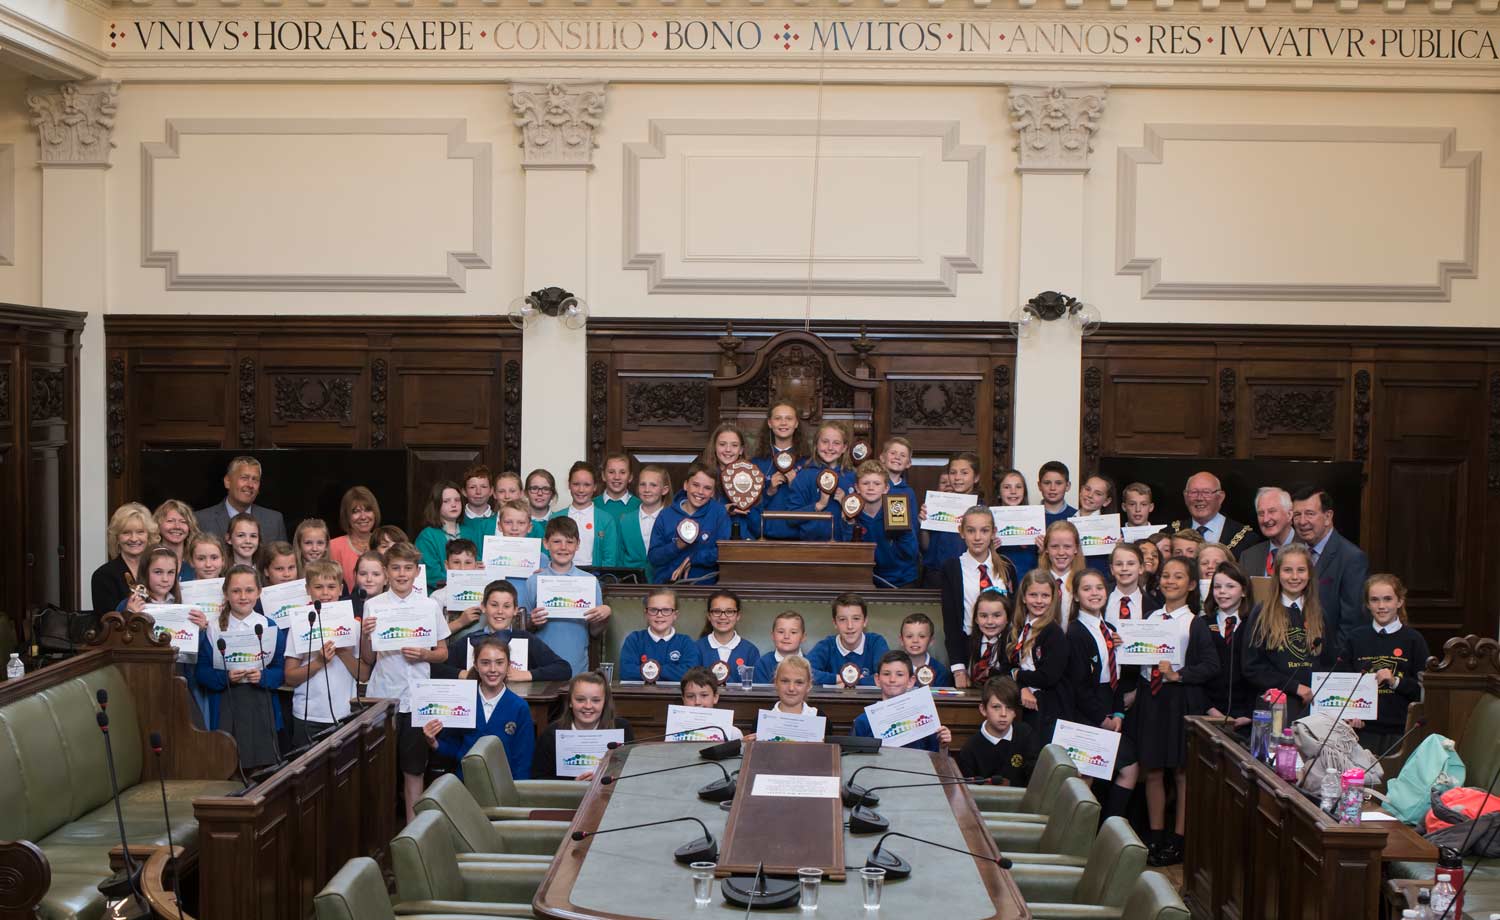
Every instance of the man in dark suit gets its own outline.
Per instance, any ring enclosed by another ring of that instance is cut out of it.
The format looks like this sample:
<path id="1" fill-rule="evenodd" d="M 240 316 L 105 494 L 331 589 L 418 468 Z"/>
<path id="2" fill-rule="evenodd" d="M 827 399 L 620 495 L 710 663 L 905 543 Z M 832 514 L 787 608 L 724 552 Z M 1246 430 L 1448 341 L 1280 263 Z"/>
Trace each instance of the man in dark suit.
<path id="1" fill-rule="evenodd" d="M 1227 518 L 1220 511 L 1226 495 L 1218 478 L 1210 472 L 1200 471 L 1189 478 L 1184 490 L 1184 500 L 1190 516 L 1188 520 L 1173 521 L 1170 526 L 1173 532 L 1186 529 L 1196 531 L 1207 542 L 1218 542 L 1228 547 L 1238 559 L 1247 548 L 1260 540 L 1255 528 Z"/>
<path id="2" fill-rule="evenodd" d="M 1300 490 L 1293 495 L 1292 521 L 1298 540 L 1309 547 L 1316 572 L 1325 626 L 1331 629 L 1335 626 L 1346 641 L 1356 627 L 1367 621 L 1362 595 L 1369 568 L 1367 556 L 1359 547 L 1339 534 L 1333 527 L 1334 510 L 1330 494 L 1314 488 Z"/>
<path id="3" fill-rule="evenodd" d="M 1285 490 L 1274 485 L 1257 490 L 1255 505 L 1258 531 L 1265 539 L 1250 546 L 1239 555 L 1239 563 L 1247 576 L 1272 576 L 1275 563 L 1275 554 L 1296 538 L 1292 523 L 1292 496 Z"/>
<path id="4" fill-rule="evenodd" d="M 232 459 L 223 481 L 227 494 L 224 502 L 195 512 L 200 531 L 224 537 L 233 516 L 240 513 L 250 513 L 260 524 L 261 547 L 275 541 L 287 541 L 287 534 L 283 517 L 280 512 L 255 504 L 261 484 L 261 465 L 254 457 L 240 456 Z"/>

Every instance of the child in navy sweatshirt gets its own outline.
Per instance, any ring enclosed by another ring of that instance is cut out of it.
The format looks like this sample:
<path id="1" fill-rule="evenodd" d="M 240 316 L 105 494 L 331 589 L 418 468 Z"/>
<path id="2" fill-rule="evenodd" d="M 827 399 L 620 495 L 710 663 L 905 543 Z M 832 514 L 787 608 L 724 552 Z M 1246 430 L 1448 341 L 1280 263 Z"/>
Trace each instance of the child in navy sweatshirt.
<path id="1" fill-rule="evenodd" d="M 869 686 L 874 684 L 874 676 L 878 663 L 889 649 L 888 643 L 881 635 L 865 631 L 868 618 L 866 601 L 857 593 L 843 593 L 832 601 L 832 614 L 836 633 L 819 641 L 807 656 L 814 671 L 839 675 L 846 664 L 855 664 L 859 669 L 860 676 L 857 684 Z"/>
<path id="2" fill-rule="evenodd" d="M 886 495 L 890 488 L 889 475 L 879 461 L 867 460 L 857 470 L 855 493 L 860 501 L 860 512 L 851 520 L 841 511 L 836 519 L 835 538 L 842 542 L 875 543 L 874 585 L 881 588 L 903 588 L 916 586 L 919 551 L 917 535 L 909 520 L 905 527 L 888 527 L 886 519 Z M 820 522 L 804 522 L 804 528 L 815 525 L 826 530 Z M 816 539 L 815 534 L 804 530 L 803 539 Z"/>
<path id="3" fill-rule="evenodd" d="M 622 643 L 620 655 L 620 674 L 622 680 L 643 680 L 642 666 L 648 660 L 656 662 L 660 669 L 654 680 L 673 682 L 679 681 L 688 670 L 698 665 L 698 653 L 693 639 L 676 631 L 675 625 L 678 615 L 678 598 L 674 589 L 658 588 L 645 598 L 644 611 L 647 628 L 631 632 Z"/>

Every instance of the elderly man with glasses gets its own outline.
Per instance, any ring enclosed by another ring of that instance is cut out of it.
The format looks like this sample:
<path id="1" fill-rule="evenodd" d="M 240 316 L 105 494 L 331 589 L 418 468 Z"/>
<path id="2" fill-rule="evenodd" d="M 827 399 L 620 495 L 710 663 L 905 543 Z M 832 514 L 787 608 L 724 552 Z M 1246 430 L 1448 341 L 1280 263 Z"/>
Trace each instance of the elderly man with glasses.
<path id="1" fill-rule="evenodd" d="M 1218 542 L 1228 547 L 1238 558 L 1248 548 L 1261 540 L 1256 528 L 1228 518 L 1220 511 L 1226 496 L 1218 477 L 1206 471 L 1199 471 L 1189 478 L 1183 492 L 1184 501 L 1190 516 L 1188 520 L 1173 521 L 1170 526 L 1173 532 L 1186 529 L 1195 531 L 1207 542 Z"/>

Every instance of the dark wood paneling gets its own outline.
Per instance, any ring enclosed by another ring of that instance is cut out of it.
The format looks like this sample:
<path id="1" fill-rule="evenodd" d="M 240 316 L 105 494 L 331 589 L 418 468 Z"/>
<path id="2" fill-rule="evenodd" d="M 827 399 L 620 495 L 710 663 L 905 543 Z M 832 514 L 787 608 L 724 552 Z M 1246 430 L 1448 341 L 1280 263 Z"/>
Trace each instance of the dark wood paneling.
<path id="1" fill-rule="evenodd" d="M 78 603 L 78 475 L 79 343 L 85 317 L 80 313 L 0 304 L 0 540 L 8 550 L 0 556 L 0 616 L 10 616 L 23 640 L 26 616 L 31 610 L 49 603 L 75 608 Z"/>
<path id="2" fill-rule="evenodd" d="M 420 522 L 430 483 L 441 478 L 457 478 L 468 465 L 483 461 L 497 472 L 520 464 L 520 335 L 502 318 L 440 317 L 334 317 L 146 316 L 116 315 L 106 318 L 110 423 L 109 489 L 112 506 L 136 497 L 139 483 L 138 451 L 148 447 L 203 447 L 227 449 L 278 447 L 408 447 L 414 455 L 406 520 Z"/>
<path id="3" fill-rule="evenodd" d="M 1014 340 L 989 325 L 819 322 L 813 330 L 845 376 L 871 380 L 868 415 L 872 450 L 889 435 L 904 435 L 917 449 L 910 481 L 919 492 L 936 487 L 939 464 L 958 451 L 973 451 L 982 458 L 981 489 L 990 494 L 995 474 L 1011 464 Z M 755 376 L 726 396 L 714 383 L 751 370 L 767 343 L 779 333 L 803 328 L 800 324 L 768 321 L 736 322 L 730 331 L 724 324 L 687 320 L 594 320 L 589 324 L 589 444 L 592 458 L 620 449 L 634 455 L 696 455 L 702 451 L 713 428 L 743 408 L 742 425 L 753 438 L 758 431 L 768 397 L 765 376 Z M 853 407 L 864 397 L 828 366 L 819 366 L 815 347 L 793 340 L 765 358 L 770 367 L 782 358 L 805 362 L 820 382 L 813 397 L 824 417 L 845 419 L 863 414 Z M 676 482 L 687 464 L 670 464 Z M 787 358 L 793 348 L 803 349 L 793 358 Z"/>
<path id="4" fill-rule="evenodd" d="M 1368 552 L 1373 571 L 1393 571 L 1408 583 L 1412 618 L 1436 647 L 1456 632 L 1495 633 L 1497 610 L 1491 600 L 1500 588 L 1500 552 L 1493 548 L 1500 529 L 1500 330 L 1253 326 L 1134 325 L 1103 327 L 1084 341 L 1082 421 L 1085 462 L 1102 455 L 1169 456 L 1358 461 L 1366 466 L 1360 534 L 1345 533 Z"/>

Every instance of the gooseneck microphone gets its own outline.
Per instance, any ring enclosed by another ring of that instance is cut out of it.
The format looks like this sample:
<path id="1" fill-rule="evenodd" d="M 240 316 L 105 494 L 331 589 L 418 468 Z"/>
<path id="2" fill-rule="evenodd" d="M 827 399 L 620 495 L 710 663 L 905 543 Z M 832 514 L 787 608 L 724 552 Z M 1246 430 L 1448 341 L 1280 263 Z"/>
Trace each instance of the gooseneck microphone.
<path id="1" fill-rule="evenodd" d="M 713 781 L 697 790 L 698 797 L 706 801 L 717 802 L 728 800 L 735 796 L 736 784 L 729 771 L 718 762 L 710 760 L 699 760 L 675 766 L 626 775 L 611 776 L 607 775 L 601 778 L 600 783 L 606 787 L 622 780 L 704 766 L 712 766 L 720 770 L 723 775 L 722 779 Z"/>
<path id="2" fill-rule="evenodd" d="M 848 828 L 851 834 L 866 834 L 881 833 L 890 830 L 889 820 L 868 806 L 863 800 L 868 800 L 874 792 L 883 790 L 930 787 L 940 787 L 979 784 L 984 780 L 968 777 L 963 777 L 958 779 L 948 778 L 926 783 L 899 784 L 874 787 L 865 791 L 861 802 L 851 809 L 849 819 Z"/>
<path id="3" fill-rule="evenodd" d="M 276 725 L 276 713 L 275 704 L 271 693 L 267 690 L 265 697 L 270 723 L 272 748 L 276 753 L 276 762 L 281 761 Z M 259 650 L 259 656 L 258 660 L 260 675 L 263 679 L 267 660 L 264 650 L 263 639 L 265 630 L 263 624 L 257 623 L 254 628 Z M 262 690 L 266 689 L 263 684 L 256 683 Z"/>
<path id="4" fill-rule="evenodd" d="M 172 823 L 165 786 L 162 758 L 163 747 L 160 733 L 152 732 L 149 737 L 151 749 L 155 755 L 169 850 L 173 854 L 172 858 L 174 879 L 173 892 L 178 920 L 184 920 L 181 903 L 182 892 L 180 863 L 175 853 L 175 843 L 173 839 L 171 827 Z"/>
<path id="5" fill-rule="evenodd" d="M 937 778 L 935 773 L 874 765 L 864 765 L 852 772 L 842 788 L 841 793 L 843 803 L 847 808 L 862 804 L 879 805 L 879 797 L 870 795 L 870 791 L 858 785 L 854 781 L 864 770 L 874 770 L 927 777 L 931 779 Z"/>
<path id="6" fill-rule="evenodd" d="M 950 846 L 926 839 L 890 830 L 880 838 L 864 865 L 869 868 L 881 868 L 885 870 L 888 878 L 906 878 L 911 874 L 912 868 L 908 862 L 894 852 L 884 849 L 885 841 L 891 837 L 897 837 L 963 854 L 988 863 L 993 863 L 1002 869 L 1008 870 L 1013 867 L 1012 861 L 1002 856 L 996 857 Z"/>
<path id="7" fill-rule="evenodd" d="M 343 722 L 335 713 L 331 688 L 331 682 L 326 672 L 333 662 L 325 660 L 321 668 L 329 710 L 329 718 L 335 728 Z M 324 630 L 321 615 L 322 601 L 314 601 L 313 606 L 316 617 L 318 635 L 321 640 L 327 641 L 327 634 Z"/>
<path id="8" fill-rule="evenodd" d="M 679 736 L 701 731 L 710 731 L 717 732 L 720 736 L 716 740 L 720 742 L 724 741 L 727 734 L 722 726 L 714 725 L 705 725 L 632 740 L 627 742 L 608 742 L 607 750 L 614 750 L 647 742 L 662 741 Z"/>
<path id="9" fill-rule="evenodd" d="M 102 710 L 96 713 L 96 721 L 104 738 L 110 783 L 124 861 L 123 877 L 116 875 L 99 884 L 99 890 L 108 897 L 117 899 L 128 895 L 139 904 L 143 904 L 139 882 L 140 867 L 136 865 L 130 853 L 119 795 L 119 787 L 109 731 L 109 716 Z M 107 705 L 107 692 L 100 688 L 95 697 Z"/>
<path id="10" fill-rule="evenodd" d="M 704 823 L 696 817 L 686 816 L 670 819 L 585 832 L 576 831 L 571 834 L 571 839 L 576 843 L 599 835 L 682 822 L 692 822 L 698 824 L 704 833 L 702 838 L 693 840 L 677 848 L 674 853 L 675 861 L 685 864 L 702 861 L 715 862 L 718 857 L 718 848 L 715 839 Z"/>
<path id="11" fill-rule="evenodd" d="M 96 700 L 101 711 L 107 711 L 109 698 L 108 691 L 102 687 L 96 690 Z"/>
<path id="12" fill-rule="evenodd" d="M 1410 735 L 1427 725 L 1427 720 L 1424 718 L 1418 720 L 1401 736 L 1389 747 L 1382 753 L 1377 756 L 1377 761 L 1382 760 L 1394 753 Z"/>
<path id="13" fill-rule="evenodd" d="M 309 653 L 305 668 L 307 672 L 304 682 L 303 693 L 303 702 L 302 727 L 307 743 L 311 743 L 307 726 L 310 700 L 310 688 L 305 685 L 313 679 L 312 668 L 313 661 L 321 655 L 321 645 L 314 645 L 310 637 L 309 646 Z M 310 633 L 316 628 L 317 613 L 313 611 L 308 612 L 308 625 Z M 316 631 L 321 636 L 321 628 Z M 295 734 L 293 733 L 293 739 L 295 744 Z"/>

